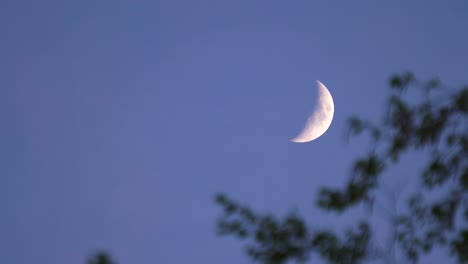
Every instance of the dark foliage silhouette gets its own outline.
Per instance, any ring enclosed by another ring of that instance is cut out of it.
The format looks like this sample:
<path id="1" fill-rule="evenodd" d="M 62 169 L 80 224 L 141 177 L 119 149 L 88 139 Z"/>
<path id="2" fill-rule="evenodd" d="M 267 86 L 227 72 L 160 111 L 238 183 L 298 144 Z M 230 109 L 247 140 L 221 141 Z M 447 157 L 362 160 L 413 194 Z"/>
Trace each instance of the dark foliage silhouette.
<path id="1" fill-rule="evenodd" d="M 311 230 L 305 223 L 304 218 L 295 213 L 283 217 L 261 214 L 228 198 L 223 194 L 216 194 L 216 201 L 224 210 L 218 221 L 217 229 L 220 235 L 234 235 L 247 242 L 247 254 L 256 261 L 263 263 L 286 263 L 290 261 L 305 262 L 311 254 L 318 254 L 329 263 L 360 263 L 364 261 L 377 258 L 386 263 L 396 263 L 393 251 L 397 250 L 408 262 L 417 263 L 421 256 L 429 253 L 436 247 L 440 248 L 460 263 L 468 263 L 468 85 L 451 91 L 437 80 L 419 81 L 410 72 L 392 76 L 389 81 L 389 93 L 387 109 L 381 123 L 376 123 L 353 117 L 349 119 L 349 135 L 354 136 L 367 133 L 371 141 L 368 154 L 355 160 L 349 178 L 342 189 L 322 188 L 318 194 L 317 205 L 321 210 L 341 213 L 359 204 L 364 204 L 373 209 L 376 197 L 384 195 L 381 186 L 382 177 L 392 177 L 391 169 L 395 167 L 403 160 L 406 153 L 416 152 L 429 157 L 420 174 L 408 175 L 420 181 L 420 186 L 410 192 L 409 197 L 405 202 L 405 209 L 387 217 L 391 224 L 392 238 L 389 248 L 379 250 L 373 243 L 375 233 L 369 220 L 358 222 L 344 234 L 337 234 L 328 230 Z M 418 101 L 411 101 L 408 95 L 409 90 L 419 92 Z"/>
<path id="2" fill-rule="evenodd" d="M 117 264 L 117 263 L 113 261 L 109 254 L 103 251 L 99 251 L 101 252 L 98 252 L 91 257 L 90 257 L 86 263 L 87 264 Z"/>

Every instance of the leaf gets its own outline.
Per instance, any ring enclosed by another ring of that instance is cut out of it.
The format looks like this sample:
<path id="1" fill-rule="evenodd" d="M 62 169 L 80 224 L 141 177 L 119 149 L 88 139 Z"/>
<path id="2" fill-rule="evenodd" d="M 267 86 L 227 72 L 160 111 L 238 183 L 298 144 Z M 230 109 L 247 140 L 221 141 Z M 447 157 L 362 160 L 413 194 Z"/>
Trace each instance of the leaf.
<path id="1" fill-rule="evenodd" d="M 348 122 L 349 122 L 349 127 L 351 135 L 358 135 L 362 132 L 364 127 L 363 124 L 363 123 L 360 119 L 355 117 L 351 117 Z"/>
<path id="2" fill-rule="evenodd" d="M 460 185 L 466 190 L 468 190 L 468 167 L 466 167 L 463 171 L 460 177 Z"/>
<path id="3" fill-rule="evenodd" d="M 458 110 L 465 114 L 468 114 L 468 87 L 464 87 L 460 92 L 455 98 L 455 104 Z"/>
<path id="4" fill-rule="evenodd" d="M 404 151 L 408 145 L 408 138 L 400 135 L 395 135 L 393 138 L 392 144 L 391 144 L 389 152 L 389 155 L 392 157 L 393 161 L 397 161 L 400 152 Z"/>
<path id="5" fill-rule="evenodd" d="M 437 158 L 433 160 L 432 160 L 428 167 L 426 169 L 423 174 L 424 183 L 427 187 L 432 188 L 438 185 L 444 184 L 450 175 L 450 171 L 446 165 L 438 158 Z"/>
<path id="6" fill-rule="evenodd" d="M 424 90 L 427 96 L 432 90 L 440 86 L 440 80 L 437 78 L 436 78 L 429 80 L 424 86 Z"/>
<path id="7" fill-rule="evenodd" d="M 390 87 L 399 90 L 403 87 L 403 81 L 399 76 L 395 75 L 391 77 L 389 83 L 390 83 Z"/>
<path id="8" fill-rule="evenodd" d="M 414 77 L 412 73 L 410 72 L 406 72 L 401 75 L 402 76 L 397 75 L 393 75 L 390 79 L 389 83 L 391 88 L 396 90 L 399 91 L 403 90 L 403 88 L 410 84 L 414 79 Z"/>
<path id="9" fill-rule="evenodd" d="M 468 229 L 464 229 L 459 232 L 458 237 L 451 242 L 451 252 L 456 254 L 460 263 L 464 263 L 468 262 Z"/>

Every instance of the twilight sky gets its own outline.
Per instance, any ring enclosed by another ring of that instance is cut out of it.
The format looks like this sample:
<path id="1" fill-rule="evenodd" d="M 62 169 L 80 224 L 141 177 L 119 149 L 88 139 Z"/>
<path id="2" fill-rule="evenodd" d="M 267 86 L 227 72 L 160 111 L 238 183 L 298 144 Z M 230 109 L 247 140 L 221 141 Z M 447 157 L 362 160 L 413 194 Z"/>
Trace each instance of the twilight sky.
<path id="1" fill-rule="evenodd" d="M 250 263 L 243 253 L 243 244 L 233 238 L 215 236 L 215 223 L 222 210 L 212 202 L 215 192 L 222 192 L 261 211 L 281 215 L 294 208 L 306 215 L 312 226 L 329 227 L 332 217 L 314 209 L 315 191 L 322 186 L 342 186 L 353 159 L 365 153 L 365 139 L 356 139 L 347 144 L 344 136 L 347 117 L 357 115 L 375 120 L 380 117 L 386 93 L 386 82 L 391 73 L 411 70 L 420 78 L 439 76 L 444 83 L 454 86 L 468 83 L 468 4 L 465 0 L 439 1 L 339 1 L 215 0 L 117 1 L 113 0 L 51 1 L 1 0 L 0 8 L 0 263 L 79 264 L 96 249 L 107 249 L 121 264 L 186 263 Z M 320 138 L 308 144 L 295 144 L 287 141 L 298 133 L 314 105 L 316 90 L 316 79 L 328 87 L 335 100 L 335 117 L 329 130 Z M 403 169 L 407 171 L 416 168 L 410 160 Z"/>

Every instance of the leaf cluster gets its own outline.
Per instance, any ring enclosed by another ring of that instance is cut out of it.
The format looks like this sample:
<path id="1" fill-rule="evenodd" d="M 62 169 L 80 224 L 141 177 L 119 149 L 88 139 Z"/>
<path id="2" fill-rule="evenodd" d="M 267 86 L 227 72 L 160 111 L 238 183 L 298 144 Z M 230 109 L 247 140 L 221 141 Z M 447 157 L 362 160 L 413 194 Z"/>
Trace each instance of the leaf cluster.
<path id="1" fill-rule="evenodd" d="M 248 239 L 249 241 L 246 248 L 246 253 L 255 260 L 265 263 L 274 264 L 285 263 L 291 260 L 302 263 L 309 259 L 311 252 L 315 251 L 331 263 L 352 263 L 364 258 L 367 253 L 367 243 L 370 237 L 370 230 L 368 225 L 363 223 L 355 230 L 348 230 L 345 235 L 344 239 L 341 240 L 330 231 L 322 231 L 311 232 L 307 227 L 302 218 L 292 211 L 282 219 L 277 218 L 270 214 L 258 214 L 246 207 L 240 205 L 220 193 L 216 197 L 216 202 L 224 208 L 224 215 L 218 219 L 218 234 L 223 235 L 229 234 L 234 235 L 243 240 Z"/>

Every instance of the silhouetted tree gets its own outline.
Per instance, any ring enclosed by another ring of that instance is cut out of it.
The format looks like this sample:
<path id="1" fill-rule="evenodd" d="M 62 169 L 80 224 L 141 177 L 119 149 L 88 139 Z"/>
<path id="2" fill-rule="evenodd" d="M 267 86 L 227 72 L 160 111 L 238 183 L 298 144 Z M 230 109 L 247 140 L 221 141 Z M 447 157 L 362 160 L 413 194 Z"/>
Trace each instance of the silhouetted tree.
<path id="1" fill-rule="evenodd" d="M 94 255 L 88 259 L 87 264 L 115 264 L 117 263 L 113 261 L 109 254 L 103 251 L 99 251 L 101 252 L 98 252 Z"/>
<path id="2" fill-rule="evenodd" d="M 446 250 L 448 254 L 461 263 L 468 263 L 468 86 L 450 92 L 436 79 L 422 82 L 414 78 L 410 72 L 390 77 L 389 82 L 390 92 L 386 114 L 381 123 L 377 124 L 354 117 L 349 119 L 349 133 L 353 136 L 368 132 L 371 140 L 370 149 L 367 155 L 356 160 L 353 164 L 350 176 L 343 189 L 322 188 L 318 194 L 317 206 L 323 210 L 341 213 L 359 204 L 365 204 L 373 209 L 376 197 L 385 191 L 381 188 L 382 176 L 392 177 L 385 172 L 397 165 L 405 153 L 415 151 L 429 157 L 421 173 L 410 176 L 420 181 L 420 187 L 411 191 L 406 202 L 404 212 L 397 212 L 388 216 L 392 232 L 390 247 L 379 251 L 374 244 L 372 224 L 368 219 L 359 222 L 344 234 L 338 235 L 328 230 L 312 230 L 307 227 L 303 218 L 296 213 L 291 213 L 283 218 L 258 213 L 245 206 L 240 205 L 222 194 L 216 195 L 216 202 L 223 207 L 224 213 L 219 219 L 217 228 L 220 235 L 235 235 L 242 239 L 248 239 L 247 254 L 254 259 L 262 263 L 285 263 L 289 261 L 305 262 L 311 253 L 316 253 L 329 263 L 360 263 L 366 260 L 378 258 L 387 263 L 396 263 L 392 254 L 394 248 L 410 262 L 417 263 L 421 255 L 431 252 L 436 246 Z M 418 101 L 410 102 L 407 94 L 410 89 L 421 93 Z"/>

